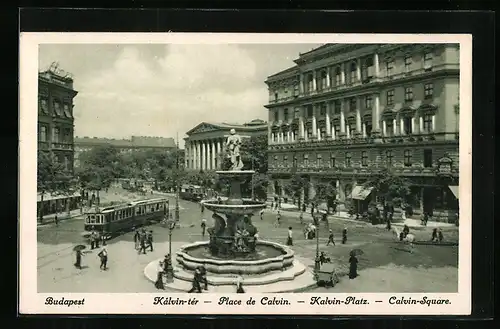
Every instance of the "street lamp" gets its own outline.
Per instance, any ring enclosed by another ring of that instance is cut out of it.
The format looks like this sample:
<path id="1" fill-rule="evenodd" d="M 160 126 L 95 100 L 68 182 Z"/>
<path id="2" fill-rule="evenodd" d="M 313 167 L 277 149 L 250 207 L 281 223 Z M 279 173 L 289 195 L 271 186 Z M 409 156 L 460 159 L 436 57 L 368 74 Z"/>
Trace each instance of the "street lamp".
<path id="1" fill-rule="evenodd" d="M 175 227 L 175 220 L 168 219 L 167 221 L 169 232 L 169 257 L 168 257 L 166 266 L 165 271 L 165 275 L 167 283 L 170 283 L 174 281 L 174 276 L 172 262 L 172 243 L 171 245 L 172 239 L 172 233 Z"/>
<path id="2" fill-rule="evenodd" d="M 314 219 L 314 214 L 313 216 L 313 221 L 315 225 L 316 227 L 316 233 L 315 231 L 316 237 L 316 255 L 314 267 L 315 271 L 316 276 L 317 275 L 320 269 L 321 262 L 320 262 L 319 243 L 319 225 L 317 225 L 315 224 L 319 224 L 319 220 L 318 223 Z"/>
<path id="3" fill-rule="evenodd" d="M 179 163 L 179 154 L 180 152 L 179 147 L 179 143 L 178 132 L 177 135 L 177 139 L 176 162 L 176 166 L 175 183 L 176 187 L 175 210 L 175 221 L 179 223 L 180 218 L 179 201 L 179 172 L 180 168 Z"/>

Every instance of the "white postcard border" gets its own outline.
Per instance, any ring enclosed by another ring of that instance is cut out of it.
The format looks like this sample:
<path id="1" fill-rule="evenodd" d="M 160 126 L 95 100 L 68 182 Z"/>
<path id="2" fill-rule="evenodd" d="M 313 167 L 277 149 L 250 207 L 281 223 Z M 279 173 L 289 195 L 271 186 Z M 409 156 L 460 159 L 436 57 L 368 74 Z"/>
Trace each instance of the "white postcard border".
<path id="1" fill-rule="evenodd" d="M 242 314 L 363 315 L 449 315 L 471 314 L 472 182 L 472 36 L 463 34 L 272 34 L 181 33 L 20 33 L 20 92 L 19 151 L 20 157 L 19 188 L 19 312 L 23 314 L 115 314 Z M 429 294 L 401 293 L 387 294 L 377 293 L 355 294 L 337 294 L 334 287 L 330 293 L 270 294 L 228 294 L 229 298 L 242 300 L 242 306 L 217 306 L 221 294 L 189 294 L 175 293 L 135 294 L 75 293 L 59 294 L 37 293 L 37 237 L 36 206 L 36 165 L 37 133 L 38 44 L 48 44 L 85 43 L 89 44 L 108 43 L 132 44 L 139 43 L 217 44 L 229 43 L 460 43 L 460 165 L 459 191 L 460 201 L 459 254 L 459 282 L 458 293 Z M 332 305 L 324 306 L 310 305 L 309 301 L 316 296 L 334 298 L 342 300 L 350 296 L 367 300 L 370 304 L 358 305 Z M 448 299 L 451 304 L 431 305 L 422 304 L 412 305 L 392 305 L 387 302 L 392 297 L 419 300 L 425 297 L 429 299 Z M 199 301 L 196 306 L 164 305 L 154 305 L 154 298 L 161 296 L 186 300 L 194 298 Z M 83 306 L 45 305 L 45 299 L 50 296 L 56 299 L 77 300 L 86 299 Z M 261 305 L 261 299 L 265 297 L 271 299 L 287 299 L 292 305 Z M 256 301 L 255 305 L 249 305 L 245 302 L 250 298 Z"/>

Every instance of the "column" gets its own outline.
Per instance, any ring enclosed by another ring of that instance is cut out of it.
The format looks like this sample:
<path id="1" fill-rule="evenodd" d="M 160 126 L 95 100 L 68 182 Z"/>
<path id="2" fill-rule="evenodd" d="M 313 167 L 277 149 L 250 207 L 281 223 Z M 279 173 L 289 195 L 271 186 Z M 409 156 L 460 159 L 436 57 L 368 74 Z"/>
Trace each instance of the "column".
<path id="1" fill-rule="evenodd" d="M 412 134 L 417 134 L 415 122 L 415 117 L 412 117 L 411 120 L 411 130 Z"/>
<path id="2" fill-rule="evenodd" d="M 185 168 L 189 168 L 190 151 L 190 144 L 187 140 L 185 144 Z"/>
<path id="3" fill-rule="evenodd" d="M 423 118 L 423 117 L 421 114 L 419 117 L 419 131 L 420 133 L 424 133 Z"/>
<path id="4" fill-rule="evenodd" d="M 299 73 L 299 93 L 302 94 L 304 93 L 304 77 L 303 73 Z"/>
<path id="5" fill-rule="evenodd" d="M 312 135 L 313 139 L 318 136 L 317 131 L 316 114 L 316 104 L 313 104 L 313 108 L 312 125 Z"/>
<path id="6" fill-rule="evenodd" d="M 361 60 L 359 57 L 357 60 L 357 80 L 360 81 L 361 81 Z"/>
<path id="7" fill-rule="evenodd" d="M 432 133 L 435 133 L 436 129 L 436 115 L 434 115 L 436 114 L 432 115 Z"/>
<path id="8" fill-rule="evenodd" d="M 367 123 L 363 122 L 362 127 L 362 134 L 363 138 L 366 138 L 367 137 L 366 132 L 366 124 Z"/>
<path id="9" fill-rule="evenodd" d="M 405 135 L 404 124 L 404 118 L 400 118 L 400 133 L 401 135 Z"/>
<path id="10" fill-rule="evenodd" d="M 398 135 L 397 122 L 396 118 L 394 118 L 393 121 L 393 135 L 396 135 L 394 136 Z"/>
<path id="11" fill-rule="evenodd" d="M 302 139 L 302 141 L 305 137 L 304 117 L 304 112 L 305 108 L 303 106 L 300 112 L 299 121 L 299 139 Z"/>
<path id="12" fill-rule="evenodd" d="M 340 133 L 342 134 L 346 134 L 345 119 L 345 103 L 343 98 L 341 101 L 340 124 Z"/>
<path id="13" fill-rule="evenodd" d="M 345 85 L 345 63 L 342 63 L 341 66 L 341 84 L 344 85 Z"/>
<path id="14" fill-rule="evenodd" d="M 273 143 L 272 132 L 272 124 L 270 124 L 272 123 L 268 124 L 268 143 L 271 144 Z"/>
<path id="15" fill-rule="evenodd" d="M 424 210 L 424 187 L 421 187 L 420 192 L 420 213 L 423 214 Z"/>
<path id="16" fill-rule="evenodd" d="M 374 64 L 374 77 L 378 77 L 379 75 L 379 58 L 378 53 L 375 53 L 374 56 L 373 60 Z"/>
<path id="17" fill-rule="evenodd" d="M 313 72 L 313 90 L 314 92 L 317 91 L 316 76 L 316 70 L 311 71 Z"/>
<path id="18" fill-rule="evenodd" d="M 335 132 L 335 128 L 332 124 L 331 131 L 331 136 L 332 140 L 336 140 L 337 137 Z"/>
<path id="19" fill-rule="evenodd" d="M 380 129 L 380 105 L 379 96 L 377 93 L 374 98 L 374 104 L 372 110 L 372 122 L 373 132 L 378 132 Z"/>
<path id="20" fill-rule="evenodd" d="M 383 136 L 387 136 L 387 133 L 386 122 L 387 121 L 383 120 Z"/>
<path id="21" fill-rule="evenodd" d="M 289 143 L 293 141 L 292 138 L 292 133 L 290 129 L 290 127 L 287 131 L 287 142 Z"/>
<path id="22" fill-rule="evenodd" d="M 356 109 L 356 130 L 360 135 L 362 132 L 362 126 L 360 108 L 359 99 L 357 96 L 356 100 L 357 104 Z"/>
<path id="23" fill-rule="evenodd" d="M 326 138 L 331 137 L 332 135 L 332 131 L 330 119 L 330 116 L 331 102 L 327 102 L 326 104 L 327 106 L 325 119 L 326 121 Z"/>
<path id="24" fill-rule="evenodd" d="M 223 141 L 219 140 L 217 142 L 217 147 L 218 165 L 218 169 L 222 168 L 223 159 L 222 155 L 222 142 Z"/>
<path id="25" fill-rule="evenodd" d="M 332 68 L 328 67 L 326 69 L 326 88 L 329 88 L 331 84 L 330 81 L 330 74 L 331 69 Z"/>
<path id="26" fill-rule="evenodd" d="M 202 141 L 202 164 L 201 169 L 206 170 L 207 168 L 207 146 L 206 141 Z"/>
<path id="27" fill-rule="evenodd" d="M 215 167 L 215 156 L 216 158 L 215 149 L 215 141 L 212 141 L 211 144 L 211 169 L 213 170 L 217 169 Z"/>

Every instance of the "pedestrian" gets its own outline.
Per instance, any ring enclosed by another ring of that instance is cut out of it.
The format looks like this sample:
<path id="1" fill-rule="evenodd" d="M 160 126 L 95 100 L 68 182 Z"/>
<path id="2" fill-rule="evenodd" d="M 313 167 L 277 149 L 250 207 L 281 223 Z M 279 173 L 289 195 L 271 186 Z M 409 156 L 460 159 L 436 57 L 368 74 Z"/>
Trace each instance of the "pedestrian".
<path id="1" fill-rule="evenodd" d="M 134 234 L 134 238 L 135 248 L 137 250 L 139 249 L 140 239 L 140 235 L 139 230 L 136 229 Z"/>
<path id="2" fill-rule="evenodd" d="M 241 276 L 238 276 L 237 280 L 236 281 L 236 293 L 245 293 L 245 291 L 243 287 L 242 282 L 243 280 Z"/>
<path id="3" fill-rule="evenodd" d="M 433 242 L 438 241 L 438 237 L 437 228 L 434 228 L 432 231 L 431 241 Z"/>
<path id="4" fill-rule="evenodd" d="M 303 203 L 302 208 L 302 212 L 306 212 L 307 208 L 306 210 L 306 205 L 307 204 Z"/>
<path id="5" fill-rule="evenodd" d="M 402 237 L 406 238 L 406 237 L 409 233 L 410 232 L 409 227 L 405 224 L 403 228 L 403 230 L 404 236 Z"/>
<path id="6" fill-rule="evenodd" d="M 77 269 L 82 269 L 81 263 L 82 257 L 82 251 L 80 250 L 76 250 L 76 261 L 74 265 Z"/>
<path id="7" fill-rule="evenodd" d="M 314 203 L 311 203 L 311 216 L 314 217 Z"/>
<path id="8" fill-rule="evenodd" d="M 300 224 L 304 224 L 303 213 L 301 210 L 299 217 Z"/>
<path id="9" fill-rule="evenodd" d="M 56 227 L 57 227 L 59 223 L 57 213 L 54 218 L 55 223 Z"/>
<path id="10" fill-rule="evenodd" d="M 201 211 L 202 215 L 204 212 L 204 208 L 205 208 L 203 203 L 201 203 Z"/>
<path id="11" fill-rule="evenodd" d="M 330 227 L 329 226 L 328 217 L 326 212 L 322 214 L 322 219 L 324 222 L 326 228 Z"/>
<path id="12" fill-rule="evenodd" d="M 103 234 L 101 234 L 101 240 L 102 246 L 106 246 L 106 236 L 103 232 Z"/>
<path id="13" fill-rule="evenodd" d="M 146 236 L 145 232 L 142 231 L 140 234 L 140 245 L 138 253 L 140 254 L 142 252 L 144 254 L 146 254 Z"/>
<path id="14" fill-rule="evenodd" d="M 260 212 L 260 219 L 263 220 L 264 210 L 263 208 Z"/>
<path id="15" fill-rule="evenodd" d="M 342 231 L 342 244 L 346 244 L 347 238 L 347 228 L 344 228 Z"/>
<path id="16" fill-rule="evenodd" d="M 201 290 L 201 286 L 200 282 L 201 278 L 201 273 L 199 268 L 196 268 L 195 271 L 192 282 L 192 287 L 188 292 L 188 293 L 192 293 L 194 292 L 199 293 L 203 292 Z"/>
<path id="17" fill-rule="evenodd" d="M 292 228 L 293 227 L 289 227 L 288 230 L 288 234 L 287 241 L 286 245 L 291 246 L 293 246 Z"/>
<path id="18" fill-rule="evenodd" d="M 438 231 L 438 238 L 440 244 L 442 242 L 444 238 L 441 228 L 439 228 Z"/>
<path id="19" fill-rule="evenodd" d="M 147 243 L 150 248 L 150 251 L 153 252 L 153 232 L 151 229 L 147 234 Z"/>
<path id="20" fill-rule="evenodd" d="M 324 253 L 323 250 L 320 254 L 319 261 L 320 261 L 320 265 L 323 265 L 325 263 L 329 263 L 331 262 L 331 258 L 330 257 L 326 257 L 325 251 Z"/>
<path id="21" fill-rule="evenodd" d="M 92 230 L 90 236 L 90 245 L 92 251 L 95 247 L 95 244 L 96 234 L 94 230 Z"/>
<path id="22" fill-rule="evenodd" d="M 328 241 L 326 245 L 328 246 L 331 242 L 333 245 L 334 246 L 335 246 L 334 237 L 333 231 L 330 228 L 329 232 L 329 236 Z"/>
<path id="23" fill-rule="evenodd" d="M 206 228 L 206 219 L 203 218 L 201 222 L 202 236 L 203 237 L 205 236 Z"/>
<path id="24" fill-rule="evenodd" d="M 157 268 L 157 277 L 155 283 L 155 288 L 158 289 L 164 289 L 163 278 L 164 270 L 164 262 L 160 260 L 159 265 Z"/>
<path id="25" fill-rule="evenodd" d="M 332 210 L 333 214 L 336 214 L 337 210 L 337 202 L 335 201 L 332 206 Z"/>
<path id="26" fill-rule="evenodd" d="M 279 210 L 278 211 L 276 216 L 276 220 L 275 227 L 279 227 L 280 226 L 281 214 Z"/>
<path id="27" fill-rule="evenodd" d="M 350 279 L 354 279 L 358 276 L 357 272 L 357 268 L 358 260 L 355 255 L 351 255 L 349 261 L 350 264 L 349 269 L 349 277 Z"/>
<path id="28" fill-rule="evenodd" d="M 271 201 L 271 212 L 274 208 L 274 203 L 275 202 Z"/>
<path id="29" fill-rule="evenodd" d="M 106 248 L 103 248 L 98 254 L 98 255 L 100 258 L 100 269 L 105 270 L 107 270 L 107 266 L 108 254 Z"/>
<path id="30" fill-rule="evenodd" d="M 386 214 L 386 228 L 389 232 L 391 229 L 391 222 L 392 214 Z"/>
<path id="31" fill-rule="evenodd" d="M 99 248 L 99 242 L 101 238 L 101 234 L 97 231 L 95 233 L 95 248 Z"/>

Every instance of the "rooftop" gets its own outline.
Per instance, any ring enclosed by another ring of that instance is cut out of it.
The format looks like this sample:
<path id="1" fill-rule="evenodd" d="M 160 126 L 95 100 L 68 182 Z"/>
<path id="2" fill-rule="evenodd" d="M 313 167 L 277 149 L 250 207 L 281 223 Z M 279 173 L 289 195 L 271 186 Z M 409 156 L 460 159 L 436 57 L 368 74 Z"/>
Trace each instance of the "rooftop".
<path id="1" fill-rule="evenodd" d="M 75 137 L 74 144 L 83 146 L 110 145 L 117 147 L 128 148 L 175 148 L 176 144 L 174 138 L 157 137 L 147 136 L 132 136 L 131 139 L 118 139 L 104 138 L 90 137 L 84 136 L 86 137 Z"/>

